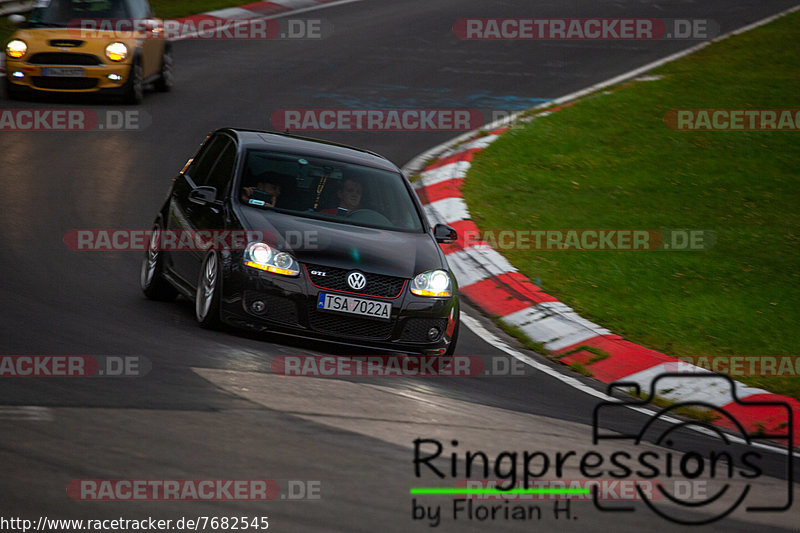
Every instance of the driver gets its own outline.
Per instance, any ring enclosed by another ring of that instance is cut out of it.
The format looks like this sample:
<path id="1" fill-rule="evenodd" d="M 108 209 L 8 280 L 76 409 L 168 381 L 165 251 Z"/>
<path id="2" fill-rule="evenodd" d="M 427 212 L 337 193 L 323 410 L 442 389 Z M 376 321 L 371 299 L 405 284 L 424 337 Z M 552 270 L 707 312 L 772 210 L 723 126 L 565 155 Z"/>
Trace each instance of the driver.
<path id="1" fill-rule="evenodd" d="M 363 187 L 362 183 L 351 177 L 344 179 L 337 193 L 339 204 L 337 208 L 331 208 L 320 211 L 321 213 L 330 214 L 337 214 L 338 209 L 345 209 L 348 211 L 353 211 L 359 208 L 363 193 Z"/>

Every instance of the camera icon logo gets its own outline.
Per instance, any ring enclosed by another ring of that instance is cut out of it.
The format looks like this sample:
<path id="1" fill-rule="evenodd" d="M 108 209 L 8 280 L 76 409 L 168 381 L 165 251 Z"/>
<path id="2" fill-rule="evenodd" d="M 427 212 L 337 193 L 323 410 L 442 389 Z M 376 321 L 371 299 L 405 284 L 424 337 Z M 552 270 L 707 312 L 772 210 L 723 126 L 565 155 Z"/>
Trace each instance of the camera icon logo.
<path id="1" fill-rule="evenodd" d="M 793 413 L 790 404 L 780 401 L 742 401 L 737 396 L 736 384 L 729 376 L 707 372 L 693 374 L 666 372 L 653 378 L 648 395 L 644 396 L 637 382 L 615 382 L 608 385 L 606 394 L 611 395 L 616 390 L 632 390 L 635 397 L 629 400 L 603 401 L 595 407 L 593 415 L 593 444 L 616 439 L 640 445 L 648 443 L 661 447 L 657 451 L 651 446 L 632 458 L 634 465 L 626 470 L 630 478 L 638 478 L 636 489 L 643 504 L 657 515 L 671 522 L 686 525 L 704 525 L 723 519 L 742 505 L 747 513 L 785 512 L 791 507 L 793 498 Z M 674 402 L 652 415 L 642 427 L 631 430 L 629 413 L 620 412 L 631 407 L 644 407 L 670 393 L 692 391 L 682 396 L 703 398 L 703 392 L 715 387 L 718 393 L 721 385 L 729 391 L 730 399 L 725 409 L 701 399 Z M 743 420 L 748 411 L 757 414 L 751 420 L 767 417 L 771 420 L 782 420 L 770 432 L 761 427 L 747 429 L 734 414 Z M 633 512 L 637 509 L 630 505 L 615 505 L 602 502 L 593 490 L 592 499 L 597 510 L 608 512 Z M 779 485 L 779 491 L 753 490 L 755 481 L 762 476 L 770 476 L 770 486 Z M 647 481 L 648 487 L 641 486 L 639 481 Z M 629 452 L 618 452 L 630 458 Z"/>

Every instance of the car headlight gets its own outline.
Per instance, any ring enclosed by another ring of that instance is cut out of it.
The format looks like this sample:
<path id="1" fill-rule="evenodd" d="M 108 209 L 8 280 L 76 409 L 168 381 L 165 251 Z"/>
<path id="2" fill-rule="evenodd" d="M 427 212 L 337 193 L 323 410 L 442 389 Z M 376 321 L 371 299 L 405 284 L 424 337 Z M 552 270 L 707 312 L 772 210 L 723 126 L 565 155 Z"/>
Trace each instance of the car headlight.
<path id="1" fill-rule="evenodd" d="M 244 259 L 245 265 L 250 267 L 269 272 L 289 276 L 297 276 L 300 272 L 298 263 L 291 254 L 284 252 L 280 252 L 261 242 L 251 242 L 245 250 Z"/>
<path id="2" fill-rule="evenodd" d="M 128 48 L 124 43 L 120 42 L 114 42 L 106 46 L 105 51 L 106 56 L 112 61 L 119 62 L 125 60 L 128 54 Z"/>
<path id="3" fill-rule="evenodd" d="M 418 275 L 412 280 L 411 287 L 411 292 L 417 296 L 448 297 L 451 295 L 451 282 L 449 274 L 442 270 L 433 270 Z"/>
<path id="4" fill-rule="evenodd" d="M 26 54 L 27 50 L 27 45 L 23 40 L 15 39 L 8 42 L 6 48 L 6 52 L 9 57 L 16 59 L 20 59 Z"/>

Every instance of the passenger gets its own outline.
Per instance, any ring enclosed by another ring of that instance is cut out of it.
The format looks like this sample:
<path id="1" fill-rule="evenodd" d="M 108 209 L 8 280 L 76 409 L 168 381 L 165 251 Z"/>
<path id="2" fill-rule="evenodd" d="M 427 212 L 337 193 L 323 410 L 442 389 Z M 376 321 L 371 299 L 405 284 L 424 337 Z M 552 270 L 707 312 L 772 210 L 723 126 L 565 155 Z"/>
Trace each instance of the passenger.
<path id="1" fill-rule="evenodd" d="M 320 211 L 321 213 L 330 214 L 337 214 L 339 209 L 344 209 L 347 211 L 353 211 L 359 209 L 363 193 L 363 185 L 354 178 L 349 177 L 344 179 L 337 193 L 339 204 L 337 208 L 331 208 Z"/>
<path id="2" fill-rule="evenodd" d="M 252 195 L 254 190 L 258 190 L 272 195 L 272 201 L 265 204 L 271 207 L 275 207 L 277 200 L 281 194 L 281 187 L 277 180 L 269 174 L 266 174 L 256 179 L 258 179 L 256 186 L 247 186 L 242 188 L 241 199 L 242 203 L 247 203 Z"/>

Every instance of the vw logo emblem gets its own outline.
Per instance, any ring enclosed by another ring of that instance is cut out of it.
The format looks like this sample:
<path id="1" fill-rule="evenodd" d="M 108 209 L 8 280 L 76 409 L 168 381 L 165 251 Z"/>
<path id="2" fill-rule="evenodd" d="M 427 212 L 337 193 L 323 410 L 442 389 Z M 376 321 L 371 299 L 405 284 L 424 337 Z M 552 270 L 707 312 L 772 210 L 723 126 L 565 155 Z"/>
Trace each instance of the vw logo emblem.
<path id="1" fill-rule="evenodd" d="M 361 272 L 355 271 L 350 273 L 347 277 L 347 282 L 350 287 L 355 290 L 361 290 L 365 287 L 366 283 L 366 278 Z"/>

